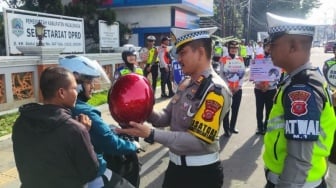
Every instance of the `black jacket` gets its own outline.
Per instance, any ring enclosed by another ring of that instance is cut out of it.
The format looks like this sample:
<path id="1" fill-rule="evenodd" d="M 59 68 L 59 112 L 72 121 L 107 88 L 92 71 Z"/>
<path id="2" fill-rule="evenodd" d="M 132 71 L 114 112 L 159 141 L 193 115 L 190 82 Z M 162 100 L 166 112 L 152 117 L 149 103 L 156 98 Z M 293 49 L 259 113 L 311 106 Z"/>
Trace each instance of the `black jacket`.
<path id="1" fill-rule="evenodd" d="M 98 169 L 98 164 L 97 159 L 90 141 L 89 134 L 83 125 L 77 121 L 71 118 L 71 110 L 53 105 L 41 105 L 36 103 L 32 103 L 21 106 L 19 110 L 20 114 L 13 127 L 12 135 L 14 155 L 16 164 L 22 185 L 21 188 L 76 188 L 82 187 L 88 182 L 96 177 Z"/>

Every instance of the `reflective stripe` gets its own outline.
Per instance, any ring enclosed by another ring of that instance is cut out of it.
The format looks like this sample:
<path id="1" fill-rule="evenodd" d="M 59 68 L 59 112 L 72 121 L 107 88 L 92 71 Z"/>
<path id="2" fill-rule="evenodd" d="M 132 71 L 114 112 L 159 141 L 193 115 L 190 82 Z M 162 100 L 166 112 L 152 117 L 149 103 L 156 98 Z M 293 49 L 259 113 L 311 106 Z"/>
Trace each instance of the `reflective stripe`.
<path id="1" fill-rule="evenodd" d="M 266 170 L 266 176 L 267 180 L 271 182 L 276 185 L 279 183 L 279 175 L 276 174 L 268 170 Z M 311 182 L 305 182 L 301 188 L 310 188 L 319 186 L 322 182 L 322 179 L 319 180 Z"/>
<path id="2" fill-rule="evenodd" d="M 212 164 L 218 161 L 219 161 L 219 152 L 202 155 L 192 156 L 182 156 L 169 152 L 170 161 L 177 165 L 182 166 L 184 162 L 184 159 L 182 158 L 185 158 L 185 165 L 188 166 L 202 166 Z"/>
<path id="3" fill-rule="evenodd" d="M 269 120 L 268 121 L 267 132 L 269 132 L 277 129 L 284 128 L 285 126 L 284 116 L 282 115 L 278 116 L 277 116 Z"/>

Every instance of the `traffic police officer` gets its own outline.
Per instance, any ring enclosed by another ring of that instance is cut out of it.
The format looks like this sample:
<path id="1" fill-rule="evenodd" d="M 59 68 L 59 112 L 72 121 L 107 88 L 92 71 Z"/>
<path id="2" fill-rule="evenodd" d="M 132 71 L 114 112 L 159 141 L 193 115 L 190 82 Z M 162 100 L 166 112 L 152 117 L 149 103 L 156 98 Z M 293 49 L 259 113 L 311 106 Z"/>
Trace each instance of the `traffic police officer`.
<path id="1" fill-rule="evenodd" d="M 333 94 L 333 99 L 334 111 L 336 108 L 336 42 L 333 47 L 334 57 L 329 59 L 328 60 L 324 62 L 323 71 L 324 75 L 332 90 Z M 336 133 L 335 131 L 334 140 L 333 147 L 332 147 L 330 155 L 328 159 L 329 159 L 328 167 L 328 171 L 326 175 L 326 182 L 328 187 L 336 187 Z"/>
<path id="2" fill-rule="evenodd" d="M 169 126 L 171 130 L 155 129 L 140 123 L 130 122 L 132 128 L 124 129 L 116 129 L 119 132 L 142 137 L 151 144 L 155 141 L 169 148 L 169 155 L 170 161 L 164 179 L 163 188 L 180 188 L 185 187 L 202 188 L 206 187 L 213 188 L 220 188 L 223 184 L 223 171 L 219 159 L 219 143 L 218 136 L 222 121 L 231 104 L 231 95 L 229 90 L 225 83 L 214 71 L 211 66 L 211 40 L 210 36 L 217 28 L 203 28 L 192 30 L 172 28 L 172 31 L 176 38 L 176 44 L 178 59 L 183 72 L 187 76 L 179 85 L 176 93 L 166 108 L 159 112 L 153 111 L 148 120 L 156 127 L 165 127 Z"/>
<path id="3" fill-rule="evenodd" d="M 115 71 L 114 76 L 113 83 L 121 76 L 131 73 L 135 73 L 141 75 L 143 75 L 143 70 L 139 67 L 136 64 L 136 55 L 135 51 L 131 50 L 126 50 L 122 52 L 122 60 L 124 61 L 124 65 L 121 66 Z"/>
<path id="4" fill-rule="evenodd" d="M 147 77 L 149 73 L 151 73 L 152 79 L 152 87 L 155 95 L 155 93 L 158 75 L 159 66 L 158 51 L 156 47 L 155 46 L 156 37 L 152 35 L 150 35 L 146 38 L 147 40 L 147 45 L 148 55 L 145 63 L 146 63 L 144 70 L 144 76 Z"/>
<path id="5" fill-rule="evenodd" d="M 326 91 L 327 84 L 320 71 L 309 62 L 310 50 L 315 28 L 311 25 L 307 25 L 307 21 L 297 19 L 281 17 L 267 12 L 267 18 L 271 43 L 271 55 L 274 65 L 278 66 L 284 69 L 288 74 L 281 85 L 275 97 L 273 106 L 268 120 L 267 131 L 264 138 L 265 149 L 263 154 L 267 183 L 266 187 L 288 188 L 301 187 L 313 188 L 318 187 L 326 187 L 324 180 L 324 176 L 327 170 L 327 160 L 333 141 L 333 136 L 336 126 L 336 120 L 330 98 Z"/>

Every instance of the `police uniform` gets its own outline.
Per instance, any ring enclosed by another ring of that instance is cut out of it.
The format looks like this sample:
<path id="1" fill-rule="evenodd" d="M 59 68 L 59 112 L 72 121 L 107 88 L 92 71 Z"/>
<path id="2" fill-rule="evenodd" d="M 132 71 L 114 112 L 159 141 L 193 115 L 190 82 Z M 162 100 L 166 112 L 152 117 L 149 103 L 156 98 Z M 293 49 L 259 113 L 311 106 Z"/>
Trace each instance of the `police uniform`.
<path id="1" fill-rule="evenodd" d="M 267 131 L 264 138 L 265 147 L 263 157 L 267 181 L 266 187 L 326 187 L 324 180 L 324 176 L 327 170 L 327 158 L 330 152 L 331 147 L 336 126 L 336 120 L 330 98 L 326 90 L 327 84 L 319 70 L 308 63 L 306 63 L 295 70 L 288 73 L 287 77 L 283 81 L 275 97 L 273 106 L 268 120 Z M 308 25 L 303 21 L 281 17 L 267 12 L 267 18 L 271 43 L 275 41 L 280 37 L 284 35 L 301 35 L 313 37 L 314 33 L 314 26 Z"/>
<path id="2" fill-rule="evenodd" d="M 146 64 L 144 70 L 144 76 L 147 77 L 150 72 L 152 76 L 152 87 L 155 95 L 157 80 L 158 76 L 159 64 L 158 51 L 156 47 L 154 46 L 149 49 L 148 50 L 148 58 L 147 56 Z M 147 41 L 154 41 L 157 39 L 153 36 L 151 35 L 147 37 Z M 149 68 L 147 67 L 150 67 L 150 71 L 146 70 Z"/>
<path id="3" fill-rule="evenodd" d="M 336 88 L 336 43 L 333 47 L 333 52 L 334 50 L 335 57 L 329 59 L 324 62 L 323 71 L 325 77 L 330 86 L 331 91 L 329 92 L 333 92 L 333 97 L 334 101 L 333 102 L 335 112 L 336 110 L 336 101 L 335 103 Z M 336 133 L 335 131 L 334 140 L 333 147 L 332 147 L 330 155 L 328 158 L 329 163 L 328 164 L 328 171 L 326 175 L 326 182 L 328 187 L 336 187 Z"/>
<path id="4" fill-rule="evenodd" d="M 199 79 L 193 80 L 188 76 L 180 83 L 174 96 L 169 103 L 167 107 L 160 112 L 153 112 L 148 120 L 156 127 L 161 127 L 170 126 L 170 131 L 158 129 L 152 129 L 153 133 L 153 140 L 169 148 L 169 156 L 170 160 L 168 168 L 165 175 L 163 187 L 182 187 L 203 187 L 220 188 L 223 183 L 223 172 L 219 158 L 219 144 L 218 135 L 224 115 L 228 110 L 231 104 L 231 97 L 228 88 L 223 80 L 213 70 L 210 65 L 207 70 L 204 70 Z M 183 45 L 193 40 L 208 38 L 216 30 L 213 28 L 204 28 L 193 30 L 178 29 L 174 28 L 172 31 L 176 37 L 177 41 L 176 45 L 177 49 Z"/>

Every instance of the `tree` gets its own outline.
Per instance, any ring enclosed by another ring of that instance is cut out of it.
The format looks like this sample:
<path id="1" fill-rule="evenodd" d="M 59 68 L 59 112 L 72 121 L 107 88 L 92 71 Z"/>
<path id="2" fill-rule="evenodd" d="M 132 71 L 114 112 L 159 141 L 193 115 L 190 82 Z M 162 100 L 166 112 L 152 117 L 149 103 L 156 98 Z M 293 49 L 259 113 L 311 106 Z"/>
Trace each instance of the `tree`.
<path id="1" fill-rule="evenodd" d="M 305 18 L 308 13 L 314 8 L 318 8 L 321 4 L 318 0 L 303 0 L 299 1 L 289 0 L 251 0 L 252 2 L 251 6 L 250 21 L 250 26 L 249 38 L 256 39 L 257 37 L 257 32 L 263 31 L 267 31 L 266 18 L 266 12 L 270 12 L 276 14 L 290 17 Z"/>

